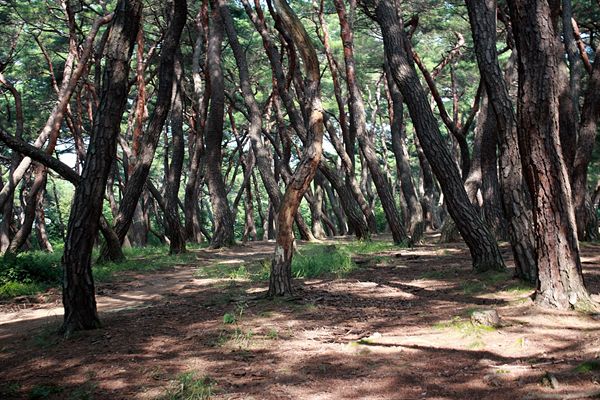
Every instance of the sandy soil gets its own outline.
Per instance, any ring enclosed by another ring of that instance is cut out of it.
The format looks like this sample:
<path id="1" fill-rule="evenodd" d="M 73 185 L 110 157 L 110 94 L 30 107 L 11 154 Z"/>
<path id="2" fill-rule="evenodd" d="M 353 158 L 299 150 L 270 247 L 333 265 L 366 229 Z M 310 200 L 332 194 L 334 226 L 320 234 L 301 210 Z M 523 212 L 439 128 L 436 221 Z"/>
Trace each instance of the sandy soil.
<path id="1" fill-rule="evenodd" d="M 437 245 L 430 240 L 428 245 L 355 257 L 361 268 L 346 279 L 320 279 L 297 281 L 297 297 L 291 300 L 262 300 L 266 284 L 230 279 L 197 279 L 195 270 L 214 263 L 238 263 L 269 258 L 273 243 L 257 243 L 222 251 L 198 250 L 195 265 L 179 265 L 153 274 L 124 274 L 118 281 L 98 287 L 98 304 L 104 328 L 77 334 L 68 341 L 53 334 L 61 320 L 60 293 L 46 293 L 44 303 L 28 302 L 5 304 L 0 310 L 0 399 L 37 398 L 64 399 L 160 399 L 177 391 L 181 374 L 187 372 L 209 379 L 213 399 L 574 399 L 600 397 L 600 317 L 595 314 L 549 311 L 534 306 L 523 288 L 514 280 L 489 281 L 471 273 L 469 255 L 463 244 Z M 600 290 L 600 245 L 583 245 L 586 282 L 597 301 Z M 471 311 L 494 309 L 501 315 L 502 327 L 490 330 L 474 327 L 468 322 Z M 235 323 L 223 323 L 226 312 L 235 316 Z M 509 260 L 511 252 L 504 246 L 503 252 Z"/>

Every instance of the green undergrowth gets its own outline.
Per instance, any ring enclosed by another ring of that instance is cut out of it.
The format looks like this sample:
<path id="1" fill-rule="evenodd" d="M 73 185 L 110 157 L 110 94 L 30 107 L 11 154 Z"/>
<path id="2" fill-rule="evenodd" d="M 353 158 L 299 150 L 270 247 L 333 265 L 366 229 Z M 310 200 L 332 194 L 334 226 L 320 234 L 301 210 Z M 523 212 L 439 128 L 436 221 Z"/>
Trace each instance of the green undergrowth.
<path id="1" fill-rule="evenodd" d="M 8 254 L 0 259 L 0 299 L 5 299 L 20 296 L 34 295 L 50 287 L 59 285 L 62 274 L 60 266 L 60 260 L 61 254 L 55 253 L 47 253 L 36 251 L 16 255 Z"/>
<path id="2" fill-rule="evenodd" d="M 347 251 L 353 254 L 358 255 L 367 255 L 387 251 L 391 251 L 399 249 L 409 247 L 405 244 L 397 245 L 391 242 L 385 241 L 354 241 L 340 244 L 339 246 L 343 248 Z"/>
<path id="3" fill-rule="evenodd" d="M 62 279 L 62 270 L 60 265 L 62 254 L 62 248 L 52 253 L 46 253 L 38 251 L 9 255 L 0 258 L 0 299 L 8 299 L 20 296 L 31 296 L 42 292 L 52 287 L 59 287 Z M 167 246 L 148 246 L 150 247 L 124 249 L 125 261 L 121 263 L 109 262 L 93 266 L 94 279 L 98 282 L 105 282 L 114 279 L 118 273 L 128 271 L 150 272 L 179 264 L 195 263 L 195 255 L 192 251 L 181 255 L 169 256 Z M 98 255 L 96 251 L 92 254 L 92 260 L 96 259 Z M 197 247 L 188 246 L 191 251 Z"/>
<path id="4" fill-rule="evenodd" d="M 600 371 L 600 359 L 597 359 L 593 360 L 589 360 L 582 363 L 578 365 L 575 369 L 576 372 L 581 373 L 595 372 Z"/>
<path id="5" fill-rule="evenodd" d="M 173 266 L 179 264 L 188 264 L 195 263 L 196 259 L 196 255 L 192 252 L 176 255 L 168 255 L 168 246 L 151 246 L 153 247 L 135 248 L 124 249 L 125 261 L 120 263 L 109 262 L 98 264 L 93 266 L 94 278 L 98 281 L 103 282 L 112 280 L 121 272 L 135 271 L 140 272 L 151 272 Z"/>
<path id="6" fill-rule="evenodd" d="M 292 261 L 292 274 L 294 278 L 312 278 L 326 276 L 344 277 L 357 268 L 356 264 L 351 260 L 352 253 L 346 245 L 318 244 L 308 244 L 301 247 L 294 255 Z M 264 259 L 234 264 L 220 263 L 199 267 L 195 274 L 197 278 L 232 279 L 249 280 L 255 282 L 268 280 L 271 264 L 271 259 Z"/>

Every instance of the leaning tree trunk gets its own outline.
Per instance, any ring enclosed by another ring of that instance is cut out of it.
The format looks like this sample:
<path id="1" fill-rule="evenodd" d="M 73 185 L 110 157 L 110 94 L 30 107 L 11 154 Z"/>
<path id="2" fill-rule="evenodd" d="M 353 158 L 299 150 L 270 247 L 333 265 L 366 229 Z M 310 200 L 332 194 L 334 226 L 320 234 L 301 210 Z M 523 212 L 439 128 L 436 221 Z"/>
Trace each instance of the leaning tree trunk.
<path id="1" fill-rule="evenodd" d="M 305 97 L 310 110 L 308 122 L 308 135 L 303 156 L 288 184 L 277 216 L 277 233 L 275 253 L 272 262 L 268 296 L 292 295 L 291 274 L 291 266 L 294 237 L 292 229 L 293 221 L 301 200 L 316 172 L 322 155 L 323 128 L 323 116 L 320 95 L 320 74 L 319 63 L 315 49 L 306 31 L 298 18 L 285 0 L 274 0 L 278 13 L 300 52 L 304 65 L 305 75 Z"/>
<path id="2" fill-rule="evenodd" d="M 344 48 L 344 57 L 346 68 L 346 79 L 349 95 L 350 132 L 355 134 L 357 138 L 380 199 L 394 242 L 398 244 L 409 240 L 408 236 L 401 221 L 391 189 L 384 172 L 379 164 L 379 158 L 375 151 L 375 145 L 367 133 L 364 103 L 356 78 L 355 64 L 353 50 L 353 34 L 346 14 L 346 10 L 343 0 L 334 0 L 340 23 L 341 29 L 340 33 Z"/>
<path id="3" fill-rule="evenodd" d="M 496 242 L 474 207 L 470 202 L 465 190 L 458 170 L 443 140 L 437 123 L 410 58 L 407 53 L 408 44 L 398 12 L 392 0 L 378 0 L 375 5 L 375 13 L 377 21 L 381 27 L 385 51 L 393 77 L 404 97 L 418 136 L 428 160 L 441 186 L 449 212 L 470 250 L 473 262 L 475 271 L 498 270 L 504 269 L 504 264 Z M 372 0 L 364 0 L 363 4 L 367 6 L 372 5 Z"/>
<path id="4" fill-rule="evenodd" d="M 526 179 L 532 197 L 533 207 L 533 219 L 537 250 L 538 282 L 535 301 L 542 306 L 565 309 L 590 303 L 590 298 L 583 280 L 569 176 L 561 150 L 559 121 L 560 69 L 562 50 L 558 37 L 559 33 L 554 30 L 552 20 L 553 11 L 547 0 L 533 2 L 522 0 L 509 0 L 509 4 L 519 58 L 518 127 L 519 146 Z"/>
<path id="5" fill-rule="evenodd" d="M 147 180 L 154 157 L 156 147 L 171 105 L 175 57 L 179 44 L 180 37 L 187 17 L 187 0 L 174 0 L 172 16 L 164 39 L 160 58 L 157 101 L 147 127 L 140 141 L 140 153 L 132 172 L 125 186 L 122 199 L 119 205 L 119 212 L 115 220 L 114 229 L 122 243 L 131 225 L 137 204 Z M 101 250 L 100 259 L 109 259 L 109 250 L 105 247 Z"/>
<path id="6" fill-rule="evenodd" d="M 65 335 L 70 335 L 73 331 L 85 329 L 96 329 L 100 324 L 96 307 L 94 283 L 91 267 L 92 251 L 99 225 L 106 182 L 115 157 L 117 141 L 121 120 L 127 100 L 129 64 L 140 21 L 142 9 L 142 2 L 137 0 L 121 0 L 117 4 L 106 46 L 106 63 L 100 100 L 93 126 L 87 155 L 80 182 L 75 191 L 72 208 L 69 220 L 62 264 L 64 270 L 63 287 L 64 320 L 61 330 Z"/>
<path id="7" fill-rule="evenodd" d="M 537 278 L 536 252 L 530 219 L 531 212 L 523 186 L 523 176 L 519 151 L 520 144 L 517 138 L 517 125 L 516 118 L 508 89 L 508 85 L 500 69 L 496 47 L 496 2 L 492 0 L 479 1 L 473 0 L 467 0 L 467 4 L 471 23 L 479 68 L 485 84 L 490 106 L 496 121 L 495 128 L 491 123 L 486 124 L 490 133 L 492 128 L 497 130 L 497 139 L 500 151 L 500 178 L 502 186 L 502 194 L 503 210 L 508 221 L 509 235 L 514 257 L 517 276 L 534 283 Z M 510 72 L 508 81 L 512 80 Z"/>
<path id="8" fill-rule="evenodd" d="M 206 176 L 210 194 L 214 223 L 211 247 L 216 248 L 231 246 L 234 242 L 234 222 L 227 198 L 227 193 L 221 170 L 224 111 L 224 80 L 221 62 L 221 46 L 223 39 L 223 26 L 218 6 L 216 1 L 211 1 L 212 15 L 209 32 L 207 55 L 209 79 L 211 89 L 210 100 L 210 105 L 205 134 L 206 158 Z"/>

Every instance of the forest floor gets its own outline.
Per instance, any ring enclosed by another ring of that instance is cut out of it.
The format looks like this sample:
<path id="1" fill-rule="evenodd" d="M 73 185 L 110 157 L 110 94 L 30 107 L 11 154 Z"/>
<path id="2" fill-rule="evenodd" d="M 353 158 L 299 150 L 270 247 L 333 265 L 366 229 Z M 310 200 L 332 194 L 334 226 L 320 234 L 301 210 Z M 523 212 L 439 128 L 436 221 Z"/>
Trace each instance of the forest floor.
<path id="1" fill-rule="evenodd" d="M 123 272 L 117 280 L 97 286 L 102 329 L 79 333 L 66 340 L 54 334 L 61 321 L 60 293 L 54 290 L 41 297 L 44 302 L 8 303 L 0 308 L 0 398 L 42 399 L 504 399 L 580 399 L 600 396 L 600 314 L 542 310 L 529 299 L 532 290 L 505 274 L 475 275 L 471 270 L 469 252 L 462 243 L 438 245 L 430 236 L 425 244 L 409 249 L 391 248 L 368 254 L 355 254 L 352 259 L 360 267 L 346 277 L 296 280 L 297 297 L 286 300 L 263 299 L 267 283 L 208 273 L 213 268 L 235 267 L 271 258 L 273 243 L 259 242 L 224 250 L 194 250 L 196 261 L 145 274 Z M 583 244 L 582 249 L 586 282 L 597 301 L 600 290 L 600 244 Z M 503 322 L 497 329 L 471 325 L 468 317 L 473 311 L 495 309 Z M 508 246 L 502 246 L 506 260 L 511 258 Z"/>

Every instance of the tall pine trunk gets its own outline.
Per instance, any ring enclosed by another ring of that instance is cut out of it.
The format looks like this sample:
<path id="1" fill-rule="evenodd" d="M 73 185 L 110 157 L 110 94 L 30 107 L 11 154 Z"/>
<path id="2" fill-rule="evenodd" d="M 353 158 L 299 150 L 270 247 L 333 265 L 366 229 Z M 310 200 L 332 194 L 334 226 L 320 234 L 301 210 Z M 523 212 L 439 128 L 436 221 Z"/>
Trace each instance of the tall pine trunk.
<path id="1" fill-rule="evenodd" d="M 396 8 L 391 0 L 378 0 L 375 5 L 375 16 L 382 30 L 385 51 L 393 77 L 403 95 L 411 116 L 417 135 L 429 162 L 441 186 L 448 209 L 471 253 L 474 270 L 480 271 L 504 269 L 504 263 L 494 238 L 480 217 L 476 209 L 470 202 L 465 190 L 458 170 L 442 138 L 437 121 L 432 112 L 414 67 L 407 53 L 408 45 L 406 36 Z M 371 0 L 364 0 L 363 5 L 372 6 Z"/>
<path id="2" fill-rule="evenodd" d="M 73 331 L 98 328 L 100 324 L 96 307 L 94 283 L 91 267 L 91 256 L 99 225 L 106 182 L 115 157 L 118 134 L 127 99 L 129 64 L 140 21 L 143 2 L 135 0 L 121 0 L 117 4 L 105 49 L 106 58 L 100 102 L 94 121 L 86 162 L 82 172 L 81 180 L 75 191 L 72 208 L 69 219 L 62 263 L 64 271 L 63 286 L 64 321 L 61 330 L 66 335 L 70 335 Z"/>
<path id="3" fill-rule="evenodd" d="M 234 243 L 234 225 L 233 216 L 228 203 L 226 187 L 221 170 L 224 111 L 224 80 L 221 62 L 221 47 L 223 39 L 223 26 L 217 1 L 211 1 L 212 10 L 209 31 L 207 59 L 210 87 L 211 87 L 209 111 L 205 133 L 206 158 L 206 177 L 209 189 L 214 223 L 211 244 L 213 248 L 227 247 Z"/>
<path id="4" fill-rule="evenodd" d="M 547 0 L 534 2 L 522 0 L 509 0 L 509 4 L 519 59 L 519 76 L 518 109 L 517 113 L 519 145 L 526 180 L 532 197 L 534 230 L 537 248 L 538 281 L 535 302 L 544 306 L 564 309 L 588 303 L 590 298 L 583 280 L 569 176 L 561 149 L 559 119 L 560 67 L 562 48 L 553 24 L 551 7 Z"/>

